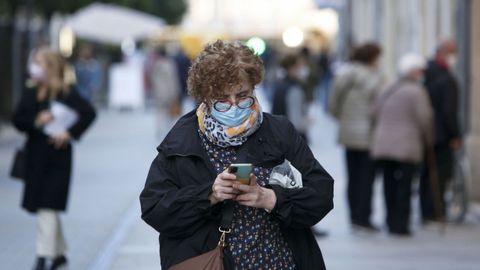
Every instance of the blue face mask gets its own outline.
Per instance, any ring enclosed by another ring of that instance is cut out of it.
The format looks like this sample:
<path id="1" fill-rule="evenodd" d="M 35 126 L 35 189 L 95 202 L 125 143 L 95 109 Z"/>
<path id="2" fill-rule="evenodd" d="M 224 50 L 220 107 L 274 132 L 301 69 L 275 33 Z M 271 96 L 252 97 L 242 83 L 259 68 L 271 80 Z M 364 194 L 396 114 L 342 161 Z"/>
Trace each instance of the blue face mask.
<path id="1" fill-rule="evenodd" d="M 242 109 L 235 105 L 233 105 L 229 110 L 224 112 L 220 112 L 216 110 L 213 107 L 211 110 L 211 114 L 216 120 L 225 125 L 229 127 L 234 127 L 239 125 L 245 121 L 252 113 L 252 108 L 250 108 Z"/>

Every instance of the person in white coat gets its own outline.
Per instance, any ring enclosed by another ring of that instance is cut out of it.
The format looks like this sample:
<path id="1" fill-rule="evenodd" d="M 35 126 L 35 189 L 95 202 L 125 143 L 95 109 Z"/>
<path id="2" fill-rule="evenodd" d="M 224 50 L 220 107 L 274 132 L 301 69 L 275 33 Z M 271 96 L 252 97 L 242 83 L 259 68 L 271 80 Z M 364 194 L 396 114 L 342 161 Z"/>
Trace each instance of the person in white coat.
<path id="1" fill-rule="evenodd" d="M 173 125 L 175 120 L 179 115 L 181 106 L 180 104 L 181 88 L 178 78 L 177 68 L 173 59 L 167 55 L 165 49 L 161 48 L 159 51 L 159 56 L 152 68 L 151 81 L 157 112 L 157 135 L 159 138 L 163 138 Z"/>

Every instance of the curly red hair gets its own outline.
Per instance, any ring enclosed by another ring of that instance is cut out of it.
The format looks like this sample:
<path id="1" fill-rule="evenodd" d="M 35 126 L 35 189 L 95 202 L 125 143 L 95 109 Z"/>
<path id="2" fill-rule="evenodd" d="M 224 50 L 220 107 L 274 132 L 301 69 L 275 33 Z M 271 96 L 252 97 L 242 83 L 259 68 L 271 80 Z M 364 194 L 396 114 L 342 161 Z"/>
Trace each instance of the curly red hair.
<path id="1" fill-rule="evenodd" d="M 238 41 L 226 42 L 228 41 L 217 40 L 216 42 L 206 45 L 204 49 L 194 61 L 189 71 L 187 81 L 189 93 L 196 101 L 209 103 L 215 98 L 223 95 L 229 91 L 235 86 L 247 79 L 253 87 L 262 81 L 264 72 L 263 61 L 250 49 Z"/>

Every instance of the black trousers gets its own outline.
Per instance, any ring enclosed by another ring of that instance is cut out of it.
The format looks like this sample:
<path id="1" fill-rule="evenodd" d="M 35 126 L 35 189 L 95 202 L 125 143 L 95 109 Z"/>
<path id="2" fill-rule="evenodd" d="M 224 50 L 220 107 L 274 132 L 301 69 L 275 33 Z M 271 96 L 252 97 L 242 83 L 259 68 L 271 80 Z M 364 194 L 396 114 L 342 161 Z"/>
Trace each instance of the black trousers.
<path id="1" fill-rule="evenodd" d="M 371 159 L 368 151 L 348 149 L 347 147 L 346 152 L 346 158 L 348 178 L 347 197 L 350 210 L 350 218 L 352 224 L 362 225 L 366 225 L 370 224 L 371 207 L 373 183 L 374 182 L 375 174 L 374 164 Z"/>
<path id="2" fill-rule="evenodd" d="M 412 163 L 389 160 L 383 160 L 378 163 L 383 172 L 384 188 L 384 193 L 386 208 L 386 222 L 390 232 L 397 233 L 408 233 L 409 231 L 410 210 L 411 206 L 412 181 L 417 171 L 417 166 Z"/>
<path id="3" fill-rule="evenodd" d="M 446 187 L 453 175 L 454 154 L 450 147 L 446 145 L 435 146 L 435 158 L 438 180 L 439 195 L 441 199 L 441 206 L 440 213 L 436 213 L 435 209 L 429 169 L 429 164 L 428 160 L 425 161 L 422 170 L 419 189 L 421 212 L 423 221 L 432 220 L 438 220 L 443 216 L 445 216 L 445 202 L 444 198 Z"/>

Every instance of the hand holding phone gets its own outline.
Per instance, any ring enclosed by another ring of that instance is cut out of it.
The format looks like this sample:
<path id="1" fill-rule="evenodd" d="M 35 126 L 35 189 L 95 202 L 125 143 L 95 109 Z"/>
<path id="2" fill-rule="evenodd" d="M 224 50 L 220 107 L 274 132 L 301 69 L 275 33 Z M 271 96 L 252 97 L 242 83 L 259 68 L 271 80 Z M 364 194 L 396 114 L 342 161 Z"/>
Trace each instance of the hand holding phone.
<path id="1" fill-rule="evenodd" d="M 235 174 L 235 175 L 237 179 L 236 180 L 243 184 L 248 185 L 250 184 L 250 175 L 252 172 L 253 168 L 252 164 L 248 163 L 238 163 L 234 164 L 229 165 L 229 173 Z"/>

